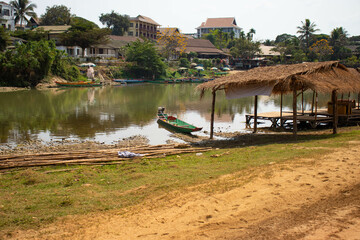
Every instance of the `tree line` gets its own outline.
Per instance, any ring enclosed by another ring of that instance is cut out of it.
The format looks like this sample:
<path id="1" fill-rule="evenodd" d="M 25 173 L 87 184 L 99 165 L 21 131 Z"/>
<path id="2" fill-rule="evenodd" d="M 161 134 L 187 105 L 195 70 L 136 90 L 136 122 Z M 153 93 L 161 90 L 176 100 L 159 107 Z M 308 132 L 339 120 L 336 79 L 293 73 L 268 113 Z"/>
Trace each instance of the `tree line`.
<path id="1" fill-rule="evenodd" d="M 275 40 L 255 41 L 254 37 L 256 30 L 252 28 L 246 33 L 242 30 L 238 39 L 233 32 L 229 33 L 217 29 L 202 37 L 213 43 L 215 47 L 228 52 L 233 58 L 250 59 L 259 54 L 261 44 L 272 46 L 275 51 L 280 52 L 280 56 L 272 59 L 269 63 L 297 63 L 307 61 L 339 60 L 349 66 L 359 66 L 360 61 L 358 57 L 352 55 L 351 50 L 346 47 L 349 43 L 359 44 L 360 36 L 349 37 L 347 31 L 342 27 L 335 28 L 330 34 L 317 34 L 319 30 L 314 22 L 306 18 L 297 29 L 298 36 L 287 34 L 278 35 Z M 167 63 L 172 56 L 180 57 L 180 65 L 188 67 L 190 61 L 195 59 L 199 62 L 195 53 L 185 54 L 186 44 L 186 37 L 178 32 L 174 31 L 168 31 L 159 35 L 157 42 L 144 39 L 131 43 L 120 51 L 128 63 L 122 71 L 134 76 L 156 78 L 166 75 Z M 113 11 L 99 16 L 99 21 L 107 27 L 102 29 L 94 23 L 71 13 L 71 9 L 63 5 L 47 6 L 45 13 L 41 17 L 41 25 L 69 25 L 70 29 L 60 37 L 64 45 L 81 47 L 83 51 L 93 45 L 107 42 L 107 35 L 124 35 L 130 25 L 129 16 L 119 14 Z M 47 35 L 40 27 L 34 30 L 19 30 L 9 33 L 0 27 L 0 48 L 1 70 L 8 69 L 21 59 L 21 55 L 10 58 L 12 50 L 4 51 L 10 42 L 10 35 L 26 40 L 30 47 L 22 49 L 16 45 L 16 52 L 27 51 L 27 53 L 23 52 L 23 57 L 39 48 L 33 41 L 38 43 L 48 51 L 41 51 L 51 56 L 46 62 L 46 66 L 50 64 L 44 71 L 33 71 L 27 70 L 31 77 L 27 78 L 25 73 L 16 74 L 16 67 L 12 68 L 13 75 L 0 75 L 0 81 L 4 82 L 4 78 L 11 79 L 19 85 L 35 86 L 39 79 L 38 77 L 34 78 L 34 74 L 43 77 L 50 73 L 60 74 L 67 79 L 75 79 L 79 77 L 78 71 L 73 66 L 69 65 L 70 61 L 62 52 L 62 59 L 67 59 L 61 65 L 63 69 L 52 70 L 52 64 L 60 53 L 55 51 L 54 43 L 46 45 Z M 27 0 L 17 0 L 9 2 L 15 7 L 15 21 L 22 26 L 24 22 L 28 22 L 30 17 L 37 17 L 35 11 L 36 5 Z M 207 61 L 200 63 L 206 66 L 218 65 L 220 59 L 213 61 Z M 35 68 L 39 64 L 35 60 L 29 65 Z M 45 59 L 45 55 L 37 57 Z M 156 48 L 156 44 L 161 48 Z"/>

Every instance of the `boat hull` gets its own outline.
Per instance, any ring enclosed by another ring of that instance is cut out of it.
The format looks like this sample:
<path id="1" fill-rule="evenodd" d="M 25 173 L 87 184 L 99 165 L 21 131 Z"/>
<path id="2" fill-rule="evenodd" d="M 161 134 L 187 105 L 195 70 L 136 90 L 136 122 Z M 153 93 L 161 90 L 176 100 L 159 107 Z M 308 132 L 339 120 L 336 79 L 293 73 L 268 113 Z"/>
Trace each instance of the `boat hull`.
<path id="1" fill-rule="evenodd" d="M 54 82 L 60 87 L 99 87 L 103 85 L 101 83 L 85 82 L 65 82 L 67 83 L 61 82 Z"/>
<path id="2" fill-rule="evenodd" d="M 129 84 L 144 83 L 145 81 L 146 80 L 131 79 L 114 79 L 113 81 L 118 83 Z"/>
<path id="3" fill-rule="evenodd" d="M 202 128 L 198 128 L 192 125 L 182 121 L 174 117 L 173 116 L 174 120 L 169 120 L 166 118 L 158 118 L 158 124 L 159 124 L 170 130 L 172 130 L 176 132 L 185 133 L 189 133 L 198 131 L 202 130 Z"/>

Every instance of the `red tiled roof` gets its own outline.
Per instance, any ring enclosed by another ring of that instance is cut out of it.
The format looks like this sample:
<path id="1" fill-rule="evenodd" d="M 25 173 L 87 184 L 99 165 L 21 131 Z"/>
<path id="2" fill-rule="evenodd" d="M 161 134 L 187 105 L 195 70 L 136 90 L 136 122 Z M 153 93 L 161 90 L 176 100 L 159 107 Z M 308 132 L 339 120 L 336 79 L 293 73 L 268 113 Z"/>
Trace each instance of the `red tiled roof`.
<path id="1" fill-rule="evenodd" d="M 234 17 L 230 17 L 232 18 L 208 18 L 205 23 L 204 21 L 199 28 L 219 28 L 234 27 L 239 28 L 236 23 L 236 21 Z"/>
<path id="2" fill-rule="evenodd" d="M 155 25 L 160 26 L 160 24 L 159 24 L 152 19 L 148 17 L 141 15 L 139 15 L 135 18 L 130 18 L 130 20 L 138 20 L 140 21 L 149 23 Z"/>
<path id="3" fill-rule="evenodd" d="M 171 34 L 169 35 L 176 33 L 176 32 L 180 33 L 180 30 L 178 28 L 172 27 L 174 28 L 158 28 L 158 31 L 163 34 Z"/>
<path id="4" fill-rule="evenodd" d="M 119 41 L 130 42 L 135 41 L 140 38 L 132 36 L 123 36 L 109 35 L 108 38 L 112 40 Z"/>

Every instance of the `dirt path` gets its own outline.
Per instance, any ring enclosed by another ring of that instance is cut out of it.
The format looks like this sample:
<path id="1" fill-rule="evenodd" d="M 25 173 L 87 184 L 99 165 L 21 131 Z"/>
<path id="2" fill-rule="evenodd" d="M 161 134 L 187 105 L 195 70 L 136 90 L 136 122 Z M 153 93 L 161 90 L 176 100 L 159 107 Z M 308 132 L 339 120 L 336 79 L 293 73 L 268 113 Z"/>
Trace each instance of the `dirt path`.
<path id="1" fill-rule="evenodd" d="M 144 205 L 135 207 L 122 212 L 114 212 L 82 217 L 68 217 L 52 225 L 45 227 L 38 231 L 25 231 L 14 234 L 12 239 L 308 239 L 360 239 L 360 155 L 359 142 L 352 142 L 349 148 L 342 148 L 331 154 L 315 159 L 303 159 L 281 164 L 273 164 L 241 173 L 225 176 L 212 182 L 211 184 L 193 187 L 185 193 L 174 193 L 154 199 L 148 200 Z M 211 186 L 222 186 L 223 191 L 214 193 L 210 191 Z"/>

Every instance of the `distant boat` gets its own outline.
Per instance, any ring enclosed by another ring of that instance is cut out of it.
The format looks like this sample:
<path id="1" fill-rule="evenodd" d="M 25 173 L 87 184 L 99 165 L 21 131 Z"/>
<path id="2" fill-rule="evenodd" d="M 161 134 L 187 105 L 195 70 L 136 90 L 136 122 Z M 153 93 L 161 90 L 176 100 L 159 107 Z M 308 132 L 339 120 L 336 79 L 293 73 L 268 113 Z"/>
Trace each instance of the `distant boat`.
<path id="1" fill-rule="evenodd" d="M 140 79 L 114 79 L 113 81 L 118 83 L 129 84 L 142 83 L 146 82 L 146 80 Z"/>
<path id="2" fill-rule="evenodd" d="M 84 81 L 78 82 L 56 82 L 58 81 L 55 82 L 58 86 L 63 87 L 98 87 L 103 85 L 101 83 L 89 82 L 82 82 Z"/>
<path id="3" fill-rule="evenodd" d="M 158 121 L 157 119 L 158 124 L 159 124 L 170 130 L 183 133 L 189 133 L 199 131 L 203 129 L 201 128 L 196 127 L 177 118 L 172 116 L 168 116 L 168 115 L 164 113 L 165 108 L 159 107 L 158 110 Z"/>

